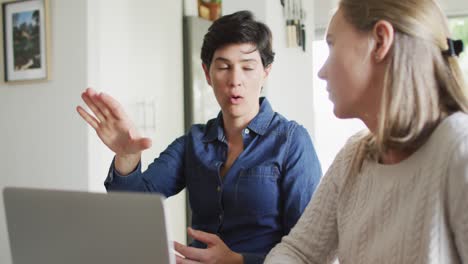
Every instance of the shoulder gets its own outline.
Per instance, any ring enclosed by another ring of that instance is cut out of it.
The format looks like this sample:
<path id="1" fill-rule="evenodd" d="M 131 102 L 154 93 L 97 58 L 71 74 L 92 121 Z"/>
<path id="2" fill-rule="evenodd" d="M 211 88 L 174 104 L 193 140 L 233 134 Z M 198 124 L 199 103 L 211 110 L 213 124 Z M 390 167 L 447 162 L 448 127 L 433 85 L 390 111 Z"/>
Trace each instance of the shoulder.
<path id="1" fill-rule="evenodd" d="M 446 139 L 447 143 L 446 150 L 439 155 L 445 160 L 447 166 L 443 172 L 446 172 L 445 177 L 447 187 L 445 196 L 448 200 L 447 203 L 450 209 L 449 212 L 450 217 L 454 223 L 466 224 L 467 214 L 466 215 L 467 209 L 466 202 L 468 198 L 468 115 L 463 113 L 456 113 L 447 118 L 442 125 L 444 126 L 442 131 L 444 136 L 451 137 Z"/>
<path id="2" fill-rule="evenodd" d="M 462 146 L 466 144 L 468 139 L 468 114 L 461 112 L 456 112 L 445 118 L 438 126 L 434 131 L 428 140 L 426 149 L 434 155 L 439 156 L 433 158 L 448 158 L 453 155 L 456 155 L 456 151 Z"/>
<path id="3" fill-rule="evenodd" d="M 435 134 L 433 138 L 431 138 L 432 144 L 434 145 L 433 148 L 437 148 L 446 159 L 448 159 L 449 163 L 452 164 L 457 162 L 466 163 L 468 162 L 468 114 L 460 112 L 457 112 L 446 118 L 439 126 L 434 133 Z"/>
<path id="4" fill-rule="evenodd" d="M 468 130 L 468 114 L 461 112 L 457 112 L 445 118 L 441 123 L 434 133 L 437 139 L 444 138 L 452 139 L 452 141 L 456 142 L 467 136 Z"/>
<path id="5" fill-rule="evenodd" d="M 276 112 L 275 112 L 271 122 L 269 126 L 269 132 L 277 134 L 281 134 L 287 136 L 298 136 L 305 135 L 309 136 L 309 134 L 305 128 L 300 124 L 297 122 L 293 120 L 289 120 L 280 114 Z"/>
<path id="6" fill-rule="evenodd" d="M 337 160 L 338 161 L 346 163 L 350 163 L 352 158 L 353 158 L 361 144 L 365 144 L 366 139 L 370 136 L 369 131 L 365 130 L 363 130 L 356 133 L 349 138 L 341 149 L 336 156 L 335 159 L 334 164 Z"/>
<path id="7" fill-rule="evenodd" d="M 208 121 L 204 124 L 192 124 L 184 136 L 190 138 L 194 140 L 202 140 L 210 135 L 210 133 L 215 133 L 217 129 L 217 120 L 218 119 L 214 118 Z"/>
<path id="8" fill-rule="evenodd" d="M 332 163 L 326 173 L 324 177 L 330 177 L 333 182 L 338 186 L 343 185 L 345 181 L 347 176 L 349 176 L 349 172 L 351 168 L 352 163 L 354 159 L 358 154 L 358 150 L 367 140 L 370 135 L 369 131 L 364 130 L 357 133 L 350 137 L 335 157 Z"/>

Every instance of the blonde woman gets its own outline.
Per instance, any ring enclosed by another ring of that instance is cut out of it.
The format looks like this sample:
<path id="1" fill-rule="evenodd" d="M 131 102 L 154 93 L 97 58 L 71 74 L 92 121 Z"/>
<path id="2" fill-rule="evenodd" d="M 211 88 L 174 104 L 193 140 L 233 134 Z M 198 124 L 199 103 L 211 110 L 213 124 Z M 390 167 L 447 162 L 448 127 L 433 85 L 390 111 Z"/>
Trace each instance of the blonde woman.
<path id="1" fill-rule="evenodd" d="M 463 48 L 462 43 L 451 39 L 443 12 L 434 0 L 341 0 L 337 11 L 330 22 L 327 35 L 330 54 L 318 77 L 327 80 L 330 99 L 334 104 L 334 114 L 340 118 L 360 118 L 370 131 L 352 137 L 337 156 L 298 223 L 267 256 L 266 263 L 332 263 L 337 257 L 340 263 L 468 263 L 468 114 L 467 88 L 463 82 L 457 59 Z"/>

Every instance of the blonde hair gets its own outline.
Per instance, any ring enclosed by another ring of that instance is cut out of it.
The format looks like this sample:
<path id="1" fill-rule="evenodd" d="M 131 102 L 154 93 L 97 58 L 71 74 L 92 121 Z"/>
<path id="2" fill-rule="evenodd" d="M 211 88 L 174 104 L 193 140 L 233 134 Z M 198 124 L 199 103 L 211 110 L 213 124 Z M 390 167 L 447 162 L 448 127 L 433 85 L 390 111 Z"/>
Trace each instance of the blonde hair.
<path id="1" fill-rule="evenodd" d="M 448 50 L 447 39 L 450 35 L 446 18 L 438 4 L 433 0 L 341 0 L 339 6 L 348 22 L 360 31 L 367 32 L 371 31 L 376 23 L 381 20 L 391 23 L 394 28 L 394 42 L 388 55 L 385 74 L 377 129 L 374 134 L 370 133 L 363 137 L 361 141 L 351 166 L 351 173 L 356 174 L 360 171 L 363 161 L 367 158 L 376 160 L 389 150 L 394 150 L 412 153 L 425 142 L 442 119 L 454 112 L 460 111 L 468 112 L 468 96 L 459 65 L 456 57 L 444 55 L 443 51 Z"/>

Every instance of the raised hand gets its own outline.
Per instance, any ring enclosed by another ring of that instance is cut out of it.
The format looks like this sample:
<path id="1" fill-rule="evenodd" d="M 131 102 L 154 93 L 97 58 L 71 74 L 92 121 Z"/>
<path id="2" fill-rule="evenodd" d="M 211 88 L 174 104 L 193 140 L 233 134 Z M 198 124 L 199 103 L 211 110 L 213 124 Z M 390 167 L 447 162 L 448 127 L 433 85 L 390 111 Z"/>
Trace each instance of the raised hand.
<path id="1" fill-rule="evenodd" d="M 124 111 L 122 106 L 112 97 L 104 93 L 97 93 L 93 89 L 89 88 L 82 93 L 82 98 L 86 104 L 91 110 L 94 116 L 89 113 L 79 105 L 76 110 L 80 115 L 88 124 L 94 128 L 97 134 L 104 144 L 116 154 L 115 167 L 123 175 L 130 173 L 137 165 L 141 157 L 141 152 L 151 146 L 151 139 L 147 138 L 141 137 L 136 128 L 132 122 Z"/>

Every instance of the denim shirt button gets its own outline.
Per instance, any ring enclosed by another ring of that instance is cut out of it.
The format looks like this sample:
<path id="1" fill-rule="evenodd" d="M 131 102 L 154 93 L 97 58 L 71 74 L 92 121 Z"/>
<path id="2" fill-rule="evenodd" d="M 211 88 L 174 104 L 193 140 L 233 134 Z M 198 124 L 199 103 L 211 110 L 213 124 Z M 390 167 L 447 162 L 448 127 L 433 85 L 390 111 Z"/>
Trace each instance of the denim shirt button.
<path id="1" fill-rule="evenodd" d="M 250 131 L 247 127 L 244 131 L 244 132 L 247 136 L 250 132 Z"/>

